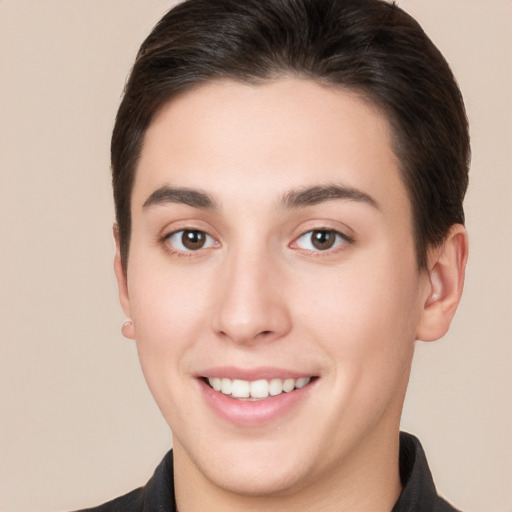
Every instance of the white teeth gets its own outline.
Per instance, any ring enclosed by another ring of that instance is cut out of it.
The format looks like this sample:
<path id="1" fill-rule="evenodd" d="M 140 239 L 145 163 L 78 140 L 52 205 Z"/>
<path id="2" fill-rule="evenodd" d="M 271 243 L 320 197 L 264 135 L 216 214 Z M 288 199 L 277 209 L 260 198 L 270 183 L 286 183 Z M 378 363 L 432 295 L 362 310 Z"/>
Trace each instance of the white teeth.
<path id="1" fill-rule="evenodd" d="M 269 388 L 269 393 L 271 396 L 275 396 L 281 394 L 283 391 L 283 381 L 280 379 L 273 379 L 270 381 Z"/>
<path id="2" fill-rule="evenodd" d="M 237 398 L 248 398 L 250 395 L 250 383 L 247 381 L 234 379 L 232 382 L 232 386 L 231 393 L 232 397 Z"/>
<path id="3" fill-rule="evenodd" d="M 215 377 L 207 379 L 210 385 L 214 390 L 219 391 L 226 395 L 230 395 L 234 398 L 248 398 L 263 399 L 269 396 L 276 396 L 284 392 L 290 392 L 296 389 L 300 389 L 309 383 L 312 379 L 306 377 L 295 379 L 272 379 L 269 381 L 265 379 L 261 379 L 256 381 L 248 381 L 237 379 L 232 380 L 227 378 L 221 378 Z"/>
<path id="4" fill-rule="evenodd" d="M 266 380 L 258 380 L 250 383 L 250 393 L 251 397 L 256 398 L 265 398 L 269 396 L 269 382 Z"/>
<path id="5" fill-rule="evenodd" d="M 231 379 L 223 378 L 221 380 L 221 389 L 220 391 L 224 394 L 228 395 L 231 394 L 232 390 L 232 383 Z"/>
<path id="6" fill-rule="evenodd" d="M 310 379 L 308 378 L 300 378 L 296 380 L 295 384 L 295 388 L 298 389 L 302 388 L 303 387 L 309 383 Z"/>
<path id="7" fill-rule="evenodd" d="M 222 379 L 218 378 L 214 378 L 210 379 L 210 384 L 213 388 L 213 389 L 217 391 L 221 391 L 222 387 Z"/>
<path id="8" fill-rule="evenodd" d="M 286 379 L 283 383 L 283 390 L 284 392 L 288 392 L 292 391 L 295 387 L 295 379 Z"/>

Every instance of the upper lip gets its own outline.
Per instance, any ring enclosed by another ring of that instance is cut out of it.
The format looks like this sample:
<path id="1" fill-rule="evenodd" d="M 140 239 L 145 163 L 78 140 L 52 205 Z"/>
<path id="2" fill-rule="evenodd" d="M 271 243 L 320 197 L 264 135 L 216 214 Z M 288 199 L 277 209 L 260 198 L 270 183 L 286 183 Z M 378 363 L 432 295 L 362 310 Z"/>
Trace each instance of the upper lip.
<path id="1" fill-rule="evenodd" d="M 314 377 L 313 373 L 304 372 L 274 367 L 244 368 L 231 367 L 228 366 L 224 367 L 214 367 L 203 370 L 196 375 L 201 378 L 225 378 L 252 381 L 263 379 L 269 380 L 278 378 L 281 379 L 296 379 L 304 377 Z"/>

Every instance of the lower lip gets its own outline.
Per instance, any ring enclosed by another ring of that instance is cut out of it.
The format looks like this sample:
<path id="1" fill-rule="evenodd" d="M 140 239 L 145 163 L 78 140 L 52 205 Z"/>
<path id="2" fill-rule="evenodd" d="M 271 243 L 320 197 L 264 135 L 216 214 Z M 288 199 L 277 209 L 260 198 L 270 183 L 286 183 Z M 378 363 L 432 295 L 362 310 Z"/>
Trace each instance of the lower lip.
<path id="1" fill-rule="evenodd" d="M 272 422 L 287 414 L 306 398 L 309 393 L 311 386 L 317 381 L 315 380 L 302 388 L 286 393 L 284 392 L 279 395 L 256 401 L 233 399 L 213 389 L 202 380 L 199 380 L 202 393 L 210 407 L 214 410 L 217 415 L 229 422 L 241 426 L 261 426 Z"/>

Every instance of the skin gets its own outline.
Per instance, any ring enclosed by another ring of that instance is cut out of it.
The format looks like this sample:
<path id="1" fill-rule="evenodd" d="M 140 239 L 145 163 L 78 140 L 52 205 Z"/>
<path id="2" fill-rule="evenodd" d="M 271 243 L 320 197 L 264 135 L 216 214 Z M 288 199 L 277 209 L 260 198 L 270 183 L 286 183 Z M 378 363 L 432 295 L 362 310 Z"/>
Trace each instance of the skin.
<path id="1" fill-rule="evenodd" d="M 132 194 L 132 232 L 127 269 L 117 252 L 115 266 L 122 306 L 134 325 L 125 326 L 125 335 L 136 340 L 142 368 L 153 395 L 173 431 L 176 493 L 179 510 L 253 510 L 390 511 L 399 494 L 398 449 L 399 422 L 416 339 L 433 340 L 445 334 L 461 295 L 467 250 L 465 228 L 454 225 L 442 246 L 430 251 L 428 269 L 418 271 L 412 235 L 411 207 L 392 148 L 388 122 L 378 110 L 354 92 L 323 87 L 309 80 L 283 78 L 255 87 L 228 81 L 208 83 L 173 100 L 160 111 L 147 132 Z M 239 369 L 280 368 L 316 377 L 294 406 L 263 424 L 238 425 L 219 416 L 205 401 L 198 376 L 213 367 L 235 367 Z M 313 204 L 288 204 L 304 188 L 334 186 L 357 193 L 345 197 L 323 198 Z M 179 244 L 182 232 L 170 239 L 167 235 L 186 229 L 207 233 L 205 246 L 187 253 Z M 181 193 L 149 198 L 164 187 L 199 191 L 215 204 L 196 204 Z M 311 242 L 311 230 L 339 231 L 331 248 L 319 250 Z"/>

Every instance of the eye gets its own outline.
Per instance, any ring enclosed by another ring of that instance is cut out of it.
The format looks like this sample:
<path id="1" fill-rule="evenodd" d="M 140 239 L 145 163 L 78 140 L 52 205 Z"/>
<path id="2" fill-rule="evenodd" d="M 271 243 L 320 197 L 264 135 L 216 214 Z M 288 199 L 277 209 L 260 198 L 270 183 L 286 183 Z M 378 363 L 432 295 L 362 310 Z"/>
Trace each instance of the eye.
<path id="1" fill-rule="evenodd" d="M 309 231 L 300 236 L 293 244 L 302 249 L 313 251 L 325 251 L 333 249 L 341 245 L 342 244 L 350 241 L 348 238 L 338 231 L 329 229 L 318 229 Z"/>
<path id="2" fill-rule="evenodd" d="M 172 249 L 182 252 L 192 252 L 208 248 L 213 247 L 218 243 L 212 237 L 203 231 L 199 230 L 180 230 L 170 234 L 166 238 L 166 242 L 170 245 Z"/>

